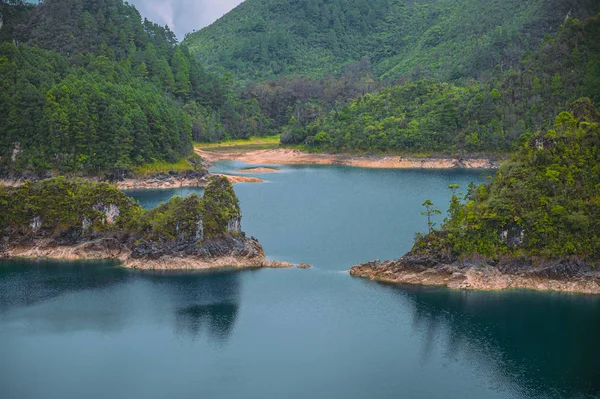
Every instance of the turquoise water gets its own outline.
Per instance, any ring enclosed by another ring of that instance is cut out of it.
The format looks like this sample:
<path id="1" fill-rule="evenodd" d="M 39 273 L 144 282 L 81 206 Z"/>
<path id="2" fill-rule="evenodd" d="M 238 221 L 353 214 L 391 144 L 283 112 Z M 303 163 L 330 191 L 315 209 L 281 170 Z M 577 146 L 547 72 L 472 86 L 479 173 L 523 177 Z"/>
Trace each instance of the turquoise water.
<path id="1" fill-rule="evenodd" d="M 497 398 L 600 398 L 600 299 L 592 296 L 527 292 L 478 293 L 432 288 L 385 285 L 350 277 L 345 271 L 352 265 L 369 259 L 397 257 L 410 248 L 414 232 L 426 228 L 420 205 L 427 197 L 444 209 L 449 198 L 448 184 L 485 179 L 481 172 L 386 170 L 304 166 L 282 168 L 282 173 L 256 175 L 267 180 L 265 184 L 239 184 L 234 187 L 242 203 L 244 230 L 259 239 L 272 259 L 313 263 L 314 269 L 261 270 L 182 273 L 154 273 L 125 270 L 110 262 L 0 262 L 0 398 Z M 148 208 L 182 191 L 176 190 L 131 192 Z M 219 171 L 234 171 L 240 164 L 218 164 Z"/>

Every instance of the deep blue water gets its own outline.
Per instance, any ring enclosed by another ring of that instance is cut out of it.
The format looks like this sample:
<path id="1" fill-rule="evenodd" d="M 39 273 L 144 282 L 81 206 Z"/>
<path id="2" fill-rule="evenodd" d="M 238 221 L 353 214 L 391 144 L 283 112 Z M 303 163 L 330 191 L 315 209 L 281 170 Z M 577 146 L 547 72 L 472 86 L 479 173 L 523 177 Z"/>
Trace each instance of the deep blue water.
<path id="1" fill-rule="evenodd" d="M 111 262 L 0 262 L 0 398 L 9 398 L 389 398 L 600 398 L 600 299 L 592 296 L 521 291 L 492 293 L 454 291 L 438 288 L 385 285 L 350 277 L 344 270 L 361 261 L 398 257 L 409 249 L 415 232 L 427 228 L 420 204 L 427 198 L 445 210 L 449 199 L 448 183 L 459 183 L 464 189 L 470 180 L 483 181 L 487 173 L 475 172 L 405 170 L 372 170 L 342 167 L 284 166 L 280 173 L 259 175 L 267 183 L 235 185 L 243 210 L 243 230 L 259 239 L 272 259 L 312 263 L 314 269 L 262 270 L 180 273 L 128 271 Z M 131 191 L 146 208 L 194 190 Z M 216 171 L 232 171 L 244 165 L 227 163 L 217 165 Z"/>

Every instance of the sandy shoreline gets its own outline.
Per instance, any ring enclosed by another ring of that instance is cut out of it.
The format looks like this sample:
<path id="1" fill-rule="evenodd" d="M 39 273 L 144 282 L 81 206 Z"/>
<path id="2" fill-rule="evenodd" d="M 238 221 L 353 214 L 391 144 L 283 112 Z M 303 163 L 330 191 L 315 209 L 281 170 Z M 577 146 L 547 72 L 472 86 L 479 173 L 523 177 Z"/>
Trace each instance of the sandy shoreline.
<path id="1" fill-rule="evenodd" d="M 296 150 L 281 148 L 282 149 L 260 150 L 244 152 L 238 151 L 213 151 L 196 149 L 196 153 L 208 162 L 237 160 L 250 164 L 305 164 L 328 165 L 342 165 L 367 168 L 414 168 L 435 169 L 458 168 L 498 168 L 500 161 L 492 157 L 480 158 L 432 157 L 427 158 L 392 156 L 358 156 L 334 154 L 308 153 Z"/>
<path id="2" fill-rule="evenodd" d="M 255 168 L 240 169 L 235 172 L 242 173 L 276 173 L 280 171 L 279 169 L 263 167 L 253 167 Z"/>
<path id="3" fill-rule="evenodd" d="M 468 169 L 472 168 L 487 169 L 493 169 L 498 168 L 502 158 L 487 157 L 477 158 L 433 157 L 428 158 L 372 155 L 368 156 L 359 156 L 335 154 L 309 153 L 285 148 L 280 149 L 245 151 L 215 151 L 195 149 L 196 153 L 210 163 L 218 161 L 241 161 L 249 164 L 268 165 L 278 164 L 297 165 L 301 164 L 316 165 L 341 165 L 366 168 L 415 169 L 440 169 L 461 168 Z M 208 183 L 207 177 L 198 178 L 192 177 L 163 175 L 158 176 L 139 178 L 128 178 L 115 183 L 120 190 L 145 189 L 167 189 L 185 187 L 205 187 Z M 241 183 L 261 183 L 265 181 L 256 177 L 222 174 L 214 174 L 227 177 L 232 184 Z M 279 172 L 277 168 L 261 167 L 236 170 L 240 173 L 272 173 Z M 24 184 L 25 180 L 0 179 L 0 186 L 17 187 Z M 88 178 L 94 181 L 100 181 L 96 178 Z"/>
<path id="4" fill-rule="evenodd" d="M 265 181 L 263 180 L 255 177 L 241 176 L 230 175 L 220 174 L 214 174 L 226 177 L 232 184 L 241 183 L 261 183 Z"/>

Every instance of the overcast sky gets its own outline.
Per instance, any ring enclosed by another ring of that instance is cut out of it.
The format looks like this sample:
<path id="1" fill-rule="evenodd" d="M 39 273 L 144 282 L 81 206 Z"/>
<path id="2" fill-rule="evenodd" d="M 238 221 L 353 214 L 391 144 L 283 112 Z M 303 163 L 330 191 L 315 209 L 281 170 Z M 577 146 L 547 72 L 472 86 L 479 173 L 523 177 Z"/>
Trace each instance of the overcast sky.
<path id="1" fill-rule="evenodd" d="M 185 34 L 194 30 L 198 30 L 210 24 L 222 16 L 244 0 L 128 0 L 129 3 L 134 5 L 139 10 L 143 17 L 145 17 L 161 26 L 167 24 L 176 35 L 179 41 L 183 40 Z"/>

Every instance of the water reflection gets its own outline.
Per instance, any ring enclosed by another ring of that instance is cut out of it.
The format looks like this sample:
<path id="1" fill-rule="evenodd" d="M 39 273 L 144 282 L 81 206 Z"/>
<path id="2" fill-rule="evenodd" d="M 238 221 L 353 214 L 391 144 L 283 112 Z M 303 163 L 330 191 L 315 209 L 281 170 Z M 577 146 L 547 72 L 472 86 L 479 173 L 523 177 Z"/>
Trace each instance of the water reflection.
<path id="1" fill-rule="evenodd" d="M 443 289 L 408 286 L 401 287 L 385 285 L 401 299 L 404 305 L 413 307 L 413 330 L 422 337 L 422 361 L 427 362 L 434 346 L 439 344 L 449 362 L 463 357 L 481 366 L 482 370 L 492 371 L 497 377 L 498 386 L 516 382 L 525 397 L 576 398 L 600 398 L 600 299 L 592 296 L 530 292 L 526 291 L 492 293 L 454 291 Z"/>
<path id="2" fill-rule="evenodd" d="M 175 324 L 175 331 L 180 334 L 192 339 L 199 335 L 202 330 L 206 329 L 210 338 L 215 341 L 223 345 L 227 340 L 233 331 L 234 326 L 239 308 L 239 304 L 221 303 L 216 304 L 202 305 L 194 305 L 184 308 L 179 309 L 176 313 Z"/>
<path id="3" fill-rule="evenodd" d="M 194 339 L 205 331 L 209 339 L 221 346 L 225 344 L 233 332 L 239 309 L 241 284 L 239 270 L 231 271 L 184 273 L 142 273 L 141 278 L 151 283 L 168 297 L 174 316 L 174 331 L 179 335 L 188 339 Z"/>
<path id="4" fill-rule="evenodd" d="M 64 295 L 83 291 L 107 289 L 116 285 L 126 283 L 130 277 L 125 269 L 117 267 L 117 262 L 105 261 L 74 262 L 41 260 L 37 261 L 0 261 L 0 313 L 7 312 L 16 308 L 31 306 Z"/>
<path id="5" fill-rule="evenodd" d="M 145 320 L 154 324 L 172 324 L 176 334 L 187 339 L 194 339 L 204 331 L 208 339 L 222 347 L 233 332 L 239 310 L 240 294 L 240 271 L 200 272 L 143 272 L 124 269 L 114 262 L 6 261 L 0 264 L 0 317 L 14 328 L 30 332 L 47 332 L 56 333 L 88 330 L 106 333 L 120 331 L 132 320 Z"/>

